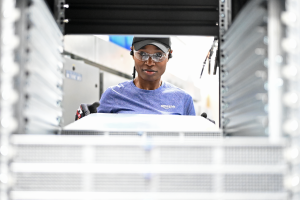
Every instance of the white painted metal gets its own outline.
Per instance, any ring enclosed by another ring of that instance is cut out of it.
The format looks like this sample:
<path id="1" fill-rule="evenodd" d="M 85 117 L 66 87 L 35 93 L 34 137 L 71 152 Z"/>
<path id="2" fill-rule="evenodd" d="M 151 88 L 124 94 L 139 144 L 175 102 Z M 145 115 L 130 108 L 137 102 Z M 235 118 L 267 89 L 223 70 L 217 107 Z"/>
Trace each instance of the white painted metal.
<path id="1" fill-rule="evenodd" d="M 283 117 L 283 113 L 282 92 L 284 87 L 281 72 L 283 61 L 283 57 L 280 43 L 282 39 L 282 31 L 283 33 L 282 25 L 280 19 L 282 9 L 279 0 L 268 1 L 268 87 L 268 96 L 269 127 L 269 137 L 271 141 L 276 141 L 280 140 L 283 135 L 282 131 Z"/>

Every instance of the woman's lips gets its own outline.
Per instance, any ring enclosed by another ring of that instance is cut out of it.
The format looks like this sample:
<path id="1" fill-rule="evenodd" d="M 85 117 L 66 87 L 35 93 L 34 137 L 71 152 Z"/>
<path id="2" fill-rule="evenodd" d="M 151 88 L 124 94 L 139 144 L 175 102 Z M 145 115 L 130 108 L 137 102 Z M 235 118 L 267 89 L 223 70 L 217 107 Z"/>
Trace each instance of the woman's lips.
<path id="1" fill-rule="evenodd" d="M 155 73 L 156 72 L 150 71 L 145 71 L 147 74 L 151 75 Z"/>
<path id="2" fill-rule="evenodd" d="M 144 69 L 146 70 L 143 70 L 146 74 L 151 75 L 155 73 L 156 72 L 158 71 L 150 70 Z"/>

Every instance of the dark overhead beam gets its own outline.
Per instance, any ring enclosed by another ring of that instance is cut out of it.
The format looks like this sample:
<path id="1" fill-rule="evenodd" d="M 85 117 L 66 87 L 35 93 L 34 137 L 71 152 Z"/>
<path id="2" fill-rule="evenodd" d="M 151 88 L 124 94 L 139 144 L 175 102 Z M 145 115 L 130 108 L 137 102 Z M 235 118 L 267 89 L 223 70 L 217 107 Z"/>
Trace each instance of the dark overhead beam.
<path id="1" fill-rule="evenodd" d="M 139 0 L 65 0 L 68 8 L 65 8 L 65 23 L 64 34 L 128 34 L 132 35 L 136 34 L 165 35 L 195 35 L 218 36 L 219 30 L 218 26 L 219 16 L 218 8 L 219 0 L 184 0 L 180 1 L 168 0 L 150 0 L 152 1 Z"/>

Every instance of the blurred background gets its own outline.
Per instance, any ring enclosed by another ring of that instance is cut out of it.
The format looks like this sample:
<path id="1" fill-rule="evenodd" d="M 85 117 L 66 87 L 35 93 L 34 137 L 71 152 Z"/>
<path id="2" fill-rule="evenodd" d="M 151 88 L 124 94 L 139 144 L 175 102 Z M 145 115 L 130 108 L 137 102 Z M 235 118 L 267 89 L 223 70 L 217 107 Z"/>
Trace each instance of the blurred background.
<path id="1" fill-rule="evenodd" d="M 200 76 L 204 61 L 213 44 L 214 37 L 202 36 L 171 36 L 172 47 L 174 57 L 168 62 L 166 71 L 162 79 L 186 91 L 193 97 L 196 113 L 196 115 L 200 115 L 204 112 L 219 125 L 219 80 L 218 71 L 213 76 L 213 69 L 215 61 L 216 51 L 216 47 L 214 47 L 214 53 L 211 59 L 211 73 L 208 75 L 208 59 L 201 79 Z M 127 80 L 132 73 L 134 64 L 132 58 L 129 54 L 133 36 L 103 35 L 86 36 L 82 35 L 74 35 L 70 36 L 66 35 L 64 40 L 65 42 L 65 51 L 70 54 L 76 55 L 86 59 L 89 59 L 97 63 L 113 70 L 118 70 L 129 76 L 125 77 L 108 72 L 109 70 L 101 71 L 101 77 L 94 77 L 101 80 L 101 87 L 100 95 L 109 87 Z M 79 82 L 73 79 L 65 79 L 66 86 L 64 103 L 65 107 L 64 120 L 66 125 L 73 122 L 75 107 L 85 102 L 92 103 L 97 100 L 92 96 L 88 98 L 90 92 L 89 89 L 90 85 L 81 86 L 87 88 L 81 91 L 81 96 L 85 99 L 73 99 L 74 90 L 78 90 L 78 86 L 73 85 Z M 86 80 L 88 75 L 81 77 Z M 85 84 L 85 81 L 80 81 L 81 84 Z M 93 81 L 99 82 L 97 79 Z M 92 49 L 98 49 L 95 51 Z"/>

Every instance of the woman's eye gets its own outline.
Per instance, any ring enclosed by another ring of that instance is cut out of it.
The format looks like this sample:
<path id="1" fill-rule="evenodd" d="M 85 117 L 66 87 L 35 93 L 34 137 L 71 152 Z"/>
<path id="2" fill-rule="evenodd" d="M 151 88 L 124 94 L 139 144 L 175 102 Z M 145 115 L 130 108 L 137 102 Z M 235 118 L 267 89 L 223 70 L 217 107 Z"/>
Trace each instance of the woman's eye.
<path id="1" fill-rule="evenodd" d="M 144 52 L 140 52 L 138 53 L 142 56 L 146 56 L 147 54 Z"/>
<path id="2" fill-rule="evenodd" d="M 161 53 L 156 53 L 155 55 L 158 57 L 162 57 L 164 55 Z"/>

